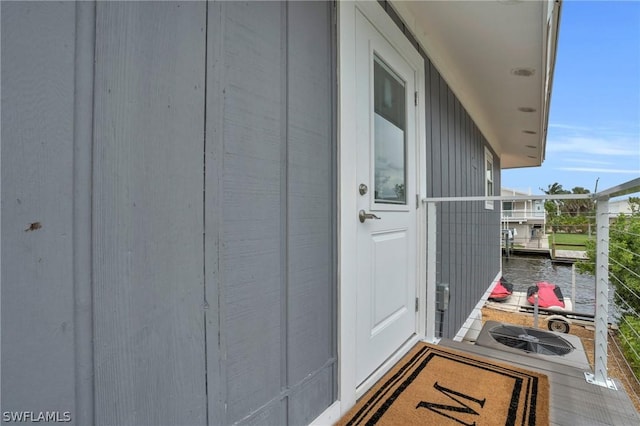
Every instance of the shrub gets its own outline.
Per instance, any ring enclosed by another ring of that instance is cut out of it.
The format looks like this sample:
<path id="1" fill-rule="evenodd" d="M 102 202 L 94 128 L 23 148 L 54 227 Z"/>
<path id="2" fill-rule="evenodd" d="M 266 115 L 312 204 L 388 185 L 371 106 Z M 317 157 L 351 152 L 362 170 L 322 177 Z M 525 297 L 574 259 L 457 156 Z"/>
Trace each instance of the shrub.
<path id="1" fill-rule="evenodd" d="M 619 329 L 619 338 L 625 358 L 627 359 L 635 376 L 640 380 L 640 338 L 638 337 L 640 334 L 640 318 L 630 315 L 625 315 L 621 321 Z"/>

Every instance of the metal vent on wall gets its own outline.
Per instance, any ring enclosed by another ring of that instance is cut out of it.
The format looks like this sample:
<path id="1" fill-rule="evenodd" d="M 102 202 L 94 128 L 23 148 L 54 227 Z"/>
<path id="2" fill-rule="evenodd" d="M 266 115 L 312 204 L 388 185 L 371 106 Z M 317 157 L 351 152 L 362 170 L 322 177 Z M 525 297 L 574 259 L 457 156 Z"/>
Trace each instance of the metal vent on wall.
<path id="1" fill-rule="evenodd" d="M 554 363 L 568 365 L 587 370 L 591 369 L 580 338 L 574 335 L 555 333 L 550 331 L 510 324 L 505 324 L 494 321 L 487 321 L 480 332 L 475 344 L 481 346 L 529 357 L 541 359 Z"/>

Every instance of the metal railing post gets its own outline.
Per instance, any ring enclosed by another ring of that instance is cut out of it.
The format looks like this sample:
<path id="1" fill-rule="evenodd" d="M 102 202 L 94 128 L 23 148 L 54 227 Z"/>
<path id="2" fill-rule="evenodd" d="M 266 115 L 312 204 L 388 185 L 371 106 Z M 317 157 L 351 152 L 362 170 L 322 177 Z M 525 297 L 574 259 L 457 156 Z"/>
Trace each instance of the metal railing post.
<path id="1" fill-rule="evenodd" d="M 596 309 L 595 326 L 596 330 L 595 339 L 595 380 L 599 383 L 606 383 L 607 375 L 608 311 L 608 291 L 609 237 L 608 199 L 602 200 L 597 201 L 597 242 L 596 265 Z"/>
<path id="2" fill-rule="evenodd" d="M 426 272 L 427 276 L 426 325 L 426 331 L 425 336 L 427 341 L 432 342 L 436 342 L 436 326 L 435 322 L 436 308 L 436 290 L 437 246 L 437 211 L 435 202 L 427 202 L 427 265 Z"/>
<path id="3" fill-rule="evenodd" d="M 608 317 L 608 292 L 609 270 L 609 217 L 608 213 L 609 205 L 608 197 L 597 199 L 596 226 L 596 264 L 595 325 L 595 351 L 594 374 L 592 380 L 589 380 L 592 375 L 587 375 L 587 380 L 604 387 L 615 387 L 612 381 L 608 379 L 607 374 Z"/>
<path id="4" fill-rule="evenodd" d="M 573 308 L 571 309 L 575 310 L 576 298 L 576 268 L 575 263 L 572 263 L 571 269 L 572 277 L 571 298 L 572 304 L 573 302 Z"/>

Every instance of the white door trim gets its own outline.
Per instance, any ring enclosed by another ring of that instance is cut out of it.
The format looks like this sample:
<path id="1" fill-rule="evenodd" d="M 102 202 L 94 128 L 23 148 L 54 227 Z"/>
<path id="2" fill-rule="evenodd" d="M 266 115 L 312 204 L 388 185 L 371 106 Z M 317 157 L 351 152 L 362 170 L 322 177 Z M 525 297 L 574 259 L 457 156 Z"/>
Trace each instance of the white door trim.
<path id="1" fill-rule="evenodd" d="M 418 180 L 417 189 L 420 200 L 426 196 L 425 188 L 426 182 L 424 60 L 377 2 L 358 2 L 344 1 L 338 3 L 338 178 L 339 186 L 338 217 L 338 379 L 340 410 L 342 415 L 356 403 L 356 399 L 384 373 L 385 367 L 390 367 L 402 354 L 402 350 L 359 388 L 356 378 L 356 315 L 357 295 L 356 291 L 357 269 L 355 262 L 357 246 L 357 229 L 356 204 L 357 200 L 356 163 L 356 75 L 355 68 L 356 29 L 356 9 L 360 11 L 417 72 L 416 90 L 418 94 L 417 122 L 417 156 L 416 163 Z M 424 206 L 420 205 L 417 211 L 417 225 L 419 245 L 417 278 L 420 297 L 416 337 L 401 349 L 406 350 L 414 343 L 424 338 L 425 330 L 426 259 L 425 245 L 426 237 L 426 219 Z"/>

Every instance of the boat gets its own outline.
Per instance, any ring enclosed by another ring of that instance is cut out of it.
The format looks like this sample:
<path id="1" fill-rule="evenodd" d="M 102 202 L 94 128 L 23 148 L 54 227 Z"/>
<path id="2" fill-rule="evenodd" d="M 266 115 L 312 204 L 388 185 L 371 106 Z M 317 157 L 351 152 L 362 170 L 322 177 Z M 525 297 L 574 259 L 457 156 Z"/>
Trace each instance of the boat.
<path id="1" fill-rule="evenodd" d="M 501 277 L 491 293 L 489 297 L 490 300 L 497 301 L 499 302 L 504 301 L 510 297 L 513 292 L 513 285 L 507 281 L 504 277 Z"/>
<path id="2" fill-rule="evenodd" d="M 538 302 L 538 306 L 542 308 L 565 308 L 564 298 L 559 287 L 554 284 L 546 282 L 539 282 L 534 286 L 530 286 L 527 291 L 527 300 L 531 305 L 535 305 L 535 297 L 537 294 Z"/>

